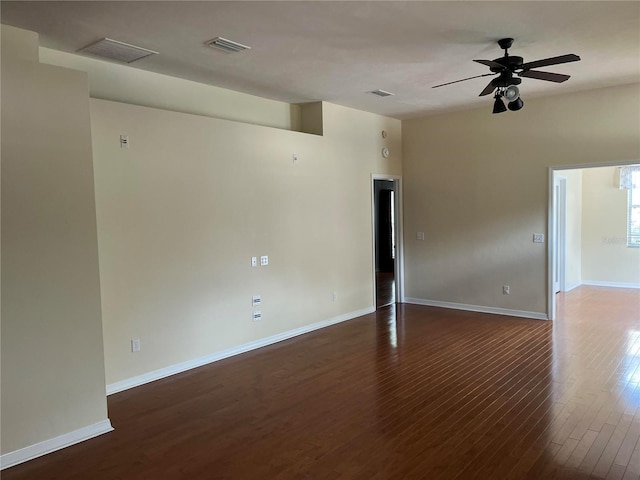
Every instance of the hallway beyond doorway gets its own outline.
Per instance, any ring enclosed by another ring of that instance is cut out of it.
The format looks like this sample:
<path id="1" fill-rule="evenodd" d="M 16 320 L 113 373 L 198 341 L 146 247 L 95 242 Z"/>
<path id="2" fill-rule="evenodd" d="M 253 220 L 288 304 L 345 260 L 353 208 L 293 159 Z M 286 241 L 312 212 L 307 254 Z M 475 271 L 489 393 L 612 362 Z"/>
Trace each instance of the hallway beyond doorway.
<path id="1" fill-rule="evenodd" d="M 380 308 L 389 305 L 396 303 L 395 292 L 395 280 L 393 272 L 376 272 L 376 308 Z"/>

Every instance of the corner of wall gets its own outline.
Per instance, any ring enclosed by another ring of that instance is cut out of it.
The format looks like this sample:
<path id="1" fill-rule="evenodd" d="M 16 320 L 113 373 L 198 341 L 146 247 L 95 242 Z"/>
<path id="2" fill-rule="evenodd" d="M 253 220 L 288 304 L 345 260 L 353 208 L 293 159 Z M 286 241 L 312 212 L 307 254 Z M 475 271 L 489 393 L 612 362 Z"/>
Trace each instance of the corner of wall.
<path id="1" fill-rule="evenodd" d="M 300 131 L 304 133 L 319 135 L 323 135 L 324 128 L 323 121 L 323 101 L 309 103 L 299 104 L 301 114 Z"/>
<path id="2" fill-rule="evenodd" d="M 2 402 L 1 406 L 2 468 L 49 452 L 53 446 L 78 438 L 73 432 L 81 436 L 107 429 L 107 416 L 95 202 L 88 90 L 86 73 L 38 63 L 38 34 L 2 24 L 2 213 L 1 217 L 2 241 Z M 73 345 L 73 356 L 69 352 L 69 345 Z"/>
<path id="3" fill-rule="evenodd" d="M 2 24 L 0 27 L 1 31 L 1 50 L 2 56 L 16 57 L 31 61 L 38 61 L 39 37 L 37 33 L 25 30 L 11 26 Z"/>

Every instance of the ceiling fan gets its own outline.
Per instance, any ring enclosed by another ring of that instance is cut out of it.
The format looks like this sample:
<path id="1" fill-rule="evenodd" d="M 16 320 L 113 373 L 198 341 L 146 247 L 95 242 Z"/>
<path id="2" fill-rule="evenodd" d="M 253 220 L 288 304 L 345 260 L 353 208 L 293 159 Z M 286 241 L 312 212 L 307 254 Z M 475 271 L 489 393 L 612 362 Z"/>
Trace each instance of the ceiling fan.
<path id="1" fill-rule="evenodd" d="M 492 72 L 434 86 L 436 88 L 476 78 L 488 76 L 497 76 L 481 91 L 480 96 L 490 95 L 496 89 L 493 113 L 500 113 L 507 110 L 502 100 L 503 96 L 509 102 L 508 106 L 510 110 L 520 110 L 524 105 L 519 95 L 518 86 L 522 81 L 521 77 L 530 78 L 558 83 L 562 83 L 569 79 L 569 75 L 533 70 L 536 68 L 578 61 L 580 57 L 574 54 L 569 54 L 525 63 L 522 57 L 509 55 L 508 50 L 513 44 L 514 38 L 505 38 L 498 41 L 500 48 L 504 50 L 504 56 L 493 60 L 473 60 L 476 62 L 488 66 Z"/>

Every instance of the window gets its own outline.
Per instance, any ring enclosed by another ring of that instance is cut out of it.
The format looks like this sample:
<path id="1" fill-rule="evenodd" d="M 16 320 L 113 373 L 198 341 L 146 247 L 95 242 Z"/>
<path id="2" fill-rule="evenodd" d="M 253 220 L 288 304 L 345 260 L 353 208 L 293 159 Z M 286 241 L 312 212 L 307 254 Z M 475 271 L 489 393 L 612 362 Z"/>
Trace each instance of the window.
<path id="1" fill-rule="evenodd" d="M 627 235 L 627 246 L 632 247 L 640 247 L 640 166 L 621 167 L 621 188 L 628 189 Z"/>

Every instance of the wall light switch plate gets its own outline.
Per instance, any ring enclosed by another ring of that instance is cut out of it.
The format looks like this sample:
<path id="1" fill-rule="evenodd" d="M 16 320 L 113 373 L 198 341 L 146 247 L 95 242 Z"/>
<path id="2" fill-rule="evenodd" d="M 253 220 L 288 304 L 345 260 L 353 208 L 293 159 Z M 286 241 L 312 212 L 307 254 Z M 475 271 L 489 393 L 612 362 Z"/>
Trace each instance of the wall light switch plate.
<path id="1" fill-rule="evenodd" d="M 257 265 L 257 257 L 251 257 L 251 265 L 252 267 L 256 267 Z"/>
<path id="2" fill-rule="evenodd" d="M 294 164 L 297 164 L 298 162 L 298 155 L 294 153 L 293 155 L 292 153 L 292 159 Z"/>
<path id="3" fill-rule="evenodd" d="M 121 148 L 128 149 L 129 147 L 129 139 L 128 135 L 123 135 L 125 134 L 121 135 L 120 136 L 120 144 Z"/>
<path id="4" fill-rule="evenodd" d="M 425 233 L 423 232 L 417 232 L 417 237 L 416 235 L 417 240 L 425 241 Z"/>
<path id="5" fill-rule="evenodd" d="M 260 258 L 260 262 L 261 266 L 265 266 L 269 264 L 269 261 L 268 256 L 261 256 Z"/>
<path id="6" fill-rule="evenodd" d="M 140 339 L 132 339 L 131 342 L 131 351 L 134 352 L 139 352 L 141 349 Z"/>
<path id="7" fill-rule="evenodd" d="M 261 311 L 254 311 L 253 314 L 253 321 L 259 321 L 263 318 L 262 317 Z"/>
<path id="8" fill-rule="evenodd" d="M 252 306 L 260 306 L 261 304 L 261 296 L 259 295 L 255 295 L 253 296 L 252 297 Z"/>
<path id="9" fill-rule="evenodd" d="M 536 243 L 544 243 L 545 239 L 543 238 L 545 237 L 544 234 L 540 233 L 534 233 L 533 236 L 533 242 Z"/>

